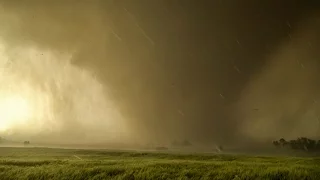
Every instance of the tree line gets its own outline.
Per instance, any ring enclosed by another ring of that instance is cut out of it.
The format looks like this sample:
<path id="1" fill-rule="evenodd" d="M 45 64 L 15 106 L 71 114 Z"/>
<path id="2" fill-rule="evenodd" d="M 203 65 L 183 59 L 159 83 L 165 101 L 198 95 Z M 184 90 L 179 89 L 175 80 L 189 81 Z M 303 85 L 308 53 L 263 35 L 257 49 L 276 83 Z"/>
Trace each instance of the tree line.
<path id="1" fill-rule="evenodd" d="M 290 140 L 288 141 L 283 138 L 277 141 L 273 141 L 273 145 L 278 148 L 287 148 L 295 150 L 312 151 L 320 151 L 320 140 L 313 140 L 305 137 L 301 137 L 294 140 Z"/>

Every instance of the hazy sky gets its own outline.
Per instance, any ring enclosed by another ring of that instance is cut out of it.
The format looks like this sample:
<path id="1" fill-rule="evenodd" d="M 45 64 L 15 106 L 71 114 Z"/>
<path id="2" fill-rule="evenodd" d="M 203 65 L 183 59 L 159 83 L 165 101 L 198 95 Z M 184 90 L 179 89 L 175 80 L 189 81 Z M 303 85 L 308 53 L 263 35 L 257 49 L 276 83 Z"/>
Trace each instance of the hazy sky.
<path id="1" fill-rule="evenodd" d="M 43 124 L 36 133 L 47 134 L 46 138 L 53 137 L 59 138 L 67 136 L 69 141 L 85 139 L 90 141 L 99 139 L 103 141 L 114 135 L 115 141 L 126 140 L 141 142 L 167 143 L 175 139 L 189 139 L 194 142 L 204 143 L 239 142 L 239 140 L 261 140 L 271 138 L 305 136 L 318 136 L 319 112 L 319 56 L 317 52 L 320 26 L 319 3 L 313 4 L 309 1 L 228 1 L 216 0 L 208 1 L 134 0 L 94 0 L 90 1 L 62 0 L 49 1 L 21 0 L 0 0 L 0 38 L 5 50 L 2 56 L 14 59 L 14 68 L 7 76 L 18 75 L 27 79 L 32 92 L 38 91 L 45 94 L 39 97 L 42 104 L 44 96 L 50 99 L 48 114 L 36 116 L 40 119 L 50 119 L 57 129 L 45 130 L 48 120 L 37 120 Z M 64 110 L 58 117 L 55 106 Z M 28 75 L 22 67 L 31 67 Z M 28 49 L 33 49 L 33 55 L 29 53 Z M 23 51 L 30 55 L 27 59 Z M 64 96 L 64 100 L 58 100 L 60 96 Z M 59 83 L 60 89 L 54 90 Z M 13 82 L 8 77 L 5 81 Z M 37 58 L 37 53 L 43 56 Z"/>

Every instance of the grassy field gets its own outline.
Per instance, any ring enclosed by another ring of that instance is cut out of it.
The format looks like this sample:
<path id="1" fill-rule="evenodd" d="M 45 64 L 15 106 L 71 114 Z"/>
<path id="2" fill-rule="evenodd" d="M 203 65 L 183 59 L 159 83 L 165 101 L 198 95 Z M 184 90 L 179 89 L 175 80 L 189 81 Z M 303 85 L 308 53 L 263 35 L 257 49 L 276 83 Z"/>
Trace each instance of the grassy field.
<path id="1" fill-rule="evenodd" d="M 40 179 L 46 180 L 51 179 L 65 180 L 88 179 L 295 179 L 299 180 L 306 179 L 320 180 L 320 158 L 277 157 L 258 157 L 238 155 L 192 154 L 187 154 L 132 152 L 114 152 L 103 150 L 81 150 L 38 148 L 14 148 L 2 147 L 0 150 L 0 179 L 6 180 L 31 179 L 35 180 Z"/>

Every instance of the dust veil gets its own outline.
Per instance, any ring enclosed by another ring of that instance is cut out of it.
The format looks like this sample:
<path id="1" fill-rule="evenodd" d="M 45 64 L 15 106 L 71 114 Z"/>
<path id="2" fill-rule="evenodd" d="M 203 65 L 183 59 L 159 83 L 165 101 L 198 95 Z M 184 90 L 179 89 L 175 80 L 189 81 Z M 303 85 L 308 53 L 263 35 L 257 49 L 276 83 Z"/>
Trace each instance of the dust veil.
<path id="1" fill-rule="evenodd" d="M 98 9 L 95 3 L 84 4 L 78 3 L 71 12 L 67 9 L 63 10 L 59 4 L 52 2 L 50 10 L 44 10 L 39 1 L 22 1 L 18 3 L 3 1 L 0 5 L 0 20 L 2 24 L 0 31 L 0 51 L 1 83 L 6 85 L 0 87 L 2 96 L 17 97 L 24 100 L 28 107 L 27 117 L 22 120 L 6 123 L 6 129 L 0 132 L 5 136 L 15 139 L 29 139 L 36 142 L 75 143 L 91 143 L 125 141 L 130 134 L 123 117 L 110 97 L 112 92 L 98 80 L 96 75 L 93 71 L 76 66 L 71 62 L 83 46 L 89 46 L 83 41 L 97 41 L 85 35 L 101 29 L 100 24 L 99 11 L 92 13 Z M 80 21 L 73 21 L 75 16 Z M 87 13 L 82 11 L 85 6 Z M 69 30 L 75 28 L 74 32 Z M 90 57 L 86 57 L 90 62 Z"/>
<path id="2" fill-rule="evenodd" d="M 199 13 L 192 3 L 183 7 L 178 2 L 167 6 L 160 0 L 157 5 L 143 5 L 121 1 L 51 1 L 24 0 L 26 1 L 0 1 L 1 42 L 2 46 L 1 59 L 9 59 L 0 64 L 5 68 L 3 82 L 15 82 L 13 86 L 17 94 L 31 100 L 38 111 L 32 115 L 34 119 L 29 121 L 33 125 L 17 124 L 8 131 L 12 137 L 28 137 L 44 141 L 87 142 L 97 141 L 132 142 L 143 142 L 150 141 L 156 144 L 168 144 L 175 139 L 186 139 L 207 144 L 213 144 L 217 141 L 230 144 L 246 138 L 260 140 L 271 138 L 315 135 L 316 128 L 317 105 L 312 101 L 318 97 L 317 75 L 318 65 L 316 50 L 318 35 L 314 29 L 318 29 L 316 17 L 305 23 L 305 19 L 301 19 L 300 29 L 292 29 L 292 39 L 288 38 L 279 39 L 285 31 L 276 28 L 281 25 L 286 26 L 285 17 L 273 20 L 284 11 L 277 5 L 270 6 L 277 9 L 277 13 L 271 16 L 267 11 L 267 6 L 253 3 L 249 13 L 247 3 L 239 3 L 240 8 L 216 2 L 212 27 L 206 19 L 212 10 L 200 10 L 206 3 L 199 3 Z M 272 44 L 271 53 L 265 54 L 263 42 Z M 143 30 L 152 40 L 152 44 L 144 35 Z M 257 27 L 251 21 L 262 24 Z M 264 12 L 260 18 L 258 11 Z"/>
<path id="3" fill-rule="evenodd" d="M 0 54 L 1 58 L 1 76 L 0 80 L 2 85 L 0 89 L 1 96 L 18 96 L 28 102 L 28 114 L 28 118 L 11 124 L 3 133 L 12 137 L 19 138 L 30 138 L 35 141 L 40 140 L 47 136 L 47 142 L 53 141 L 62 142 L 84 143 L 89 142 L 105 142 L 123 139 L 127 130 L 122 117 L 111 100 L 108 100 L 108 90 L 96 79 L 94 74 L 87 70 L 75 66 L 71 64 L 72 54 L 60 54 L 53 51 L 44 50 L 34 47 L 26 47 L 6 48 L 2 42 Z"/>
<path id="4" fill-rule="evenodd" d="M 292 33 L 288 35 L 288 40 L 283 42 L 273 49 L 272 53 L 266 56 L 267 63 L 261 71 L 252 76 L 250 81 L 247 86 L 243 89 L 238 105 L 239 117 L 243 119 L 241 130 L 248 136 L 256 140 L 260 140 L 286 138 L 295 138 L 303 136 L 308 137 L 320 137 L 319 104 L 319 90 L 320 86 L 319 71 L 319 56 L 317 48 L 320 35 L 318 32 L 319 28 L 320 16 L 317 14 L 312 17 L 300 23 L 299 28 Z"/>

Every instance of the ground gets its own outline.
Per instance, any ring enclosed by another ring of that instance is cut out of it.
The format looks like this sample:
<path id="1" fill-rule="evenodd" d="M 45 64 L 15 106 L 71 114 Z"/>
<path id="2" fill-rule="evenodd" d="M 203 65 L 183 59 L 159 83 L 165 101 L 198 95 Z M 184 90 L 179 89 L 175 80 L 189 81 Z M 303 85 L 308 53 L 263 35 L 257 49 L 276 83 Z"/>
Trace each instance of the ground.
<path id="1" fill-rule="evenodd" d="M 158 152 L 109 151 L 105 150 L 54 149 L 48 148 L 20 148 L 0 147 L 0 179 L 6 180 L 33 179 L 31 180 L 41 179 L 45 180 L 50 179 L 66 180 L 95 179 L 298 179 L 320 179 L 320 158 L 310 157 L 287 157 L 283 156 L 273 157 L 234 155 L 210 154 L 185 154 Z"/>

